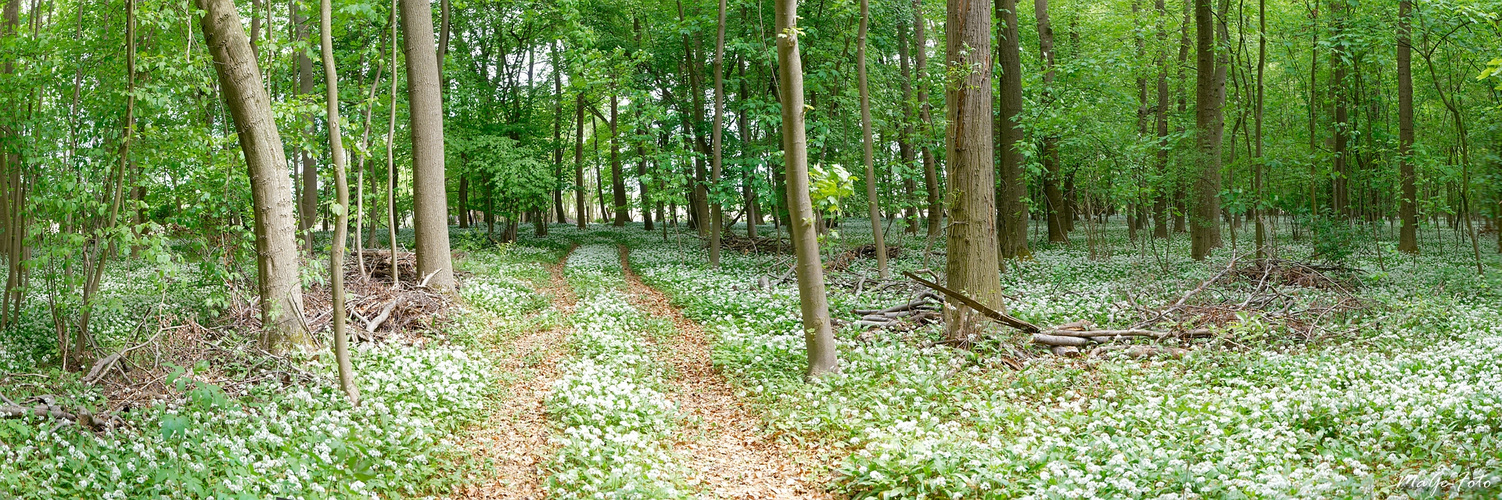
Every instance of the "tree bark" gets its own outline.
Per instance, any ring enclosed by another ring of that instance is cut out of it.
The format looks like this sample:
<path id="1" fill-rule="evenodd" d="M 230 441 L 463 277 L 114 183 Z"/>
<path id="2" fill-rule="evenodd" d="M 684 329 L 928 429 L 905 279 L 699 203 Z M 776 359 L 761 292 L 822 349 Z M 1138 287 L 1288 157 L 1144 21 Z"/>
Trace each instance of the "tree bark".
<path id="1" fill-rule="evenodd" d="M 711 221 L 710 236 L 710 266 L 717 269 L 720 262 L 722 226 L 723 222 L 723 208 L 718 195 L 723 166 L 723 129 L 725 109 L 724 100 L 724 52 L 727 22 L 727 0 L 718 0 L 717 38 L 714 68 L 714 79 L 715 95 L 713 124 L 711 133 L 712 162 L 708 185 L 715 190 L 714 200 L 706 200 L 709 204 Z"/>
<path id="2" fill-rule="evenodd" d="M 944 209 L 941 196 L 936 162 L 931 141 L 927 140 L 933 128 L 931 106 L 928 93 L 929 85 L 926 72 L 927 52 L 926 21 L 921 0 L 911 0 L 914 12 L 915 46 L 915 73 L 918 80 L 917 98 L 921 127 L 918 132 L 923 137 L 919 142 L 923 163 L 925 187 L 927 194 L 927 233 L 930 238 L 937 237 L 943 230 Z"/>
<path id="3" fill-rule="evenodd" d="M 749 238 L 754 239 L 758 237 L 758 226 L 762 220 L 757 194 L 753 182 L 755 168 L 751 162 L 752 158 L 751 141 L 749 128 L 750 120 L 749 93 L 745 69 L 748 63 L 738 65 L 739 79 L 739 97 L 743 104 L 738 122 L 738 129 L 741 141 L 741 155 L 745 163 L 743 167 L 743 192 L 747 222 L 747 233 Z"/>
<path id="4" fill-rule="evenodd" d="M 333 51 L 331 31 L 331 0 L 322 0 L 320 21 L 321 35 L 321 48 L 326 85 L 326 103 L 329 141 L 333 161 L 337 204 L 334 211 L 337 219 L 331 253 L 332 318 L 335 356 L 341 387 L 354 405 L 358 406 L 360 400 L 359 391 L 354 381 L 353 370 L 348 347 L 346 296 L 343 283 L 348 217 L 349 195 L 345 169 L 346 157 L 342 142 L 336 67 Z"/>
<path id="5" fill-rule="evenodd" d="M 1255 236 L 1256 254 L 1258 259 L 1265 259 L 1268 255 L 1266 251 L 1266 227 L 1261 213 L 1264 196 L 1264 167 L 1263 146 L 1264 97 L 1265 86 L 1264 82 L 1266 59 L 1266 0 L 1258 0 L 1259 16 L 1259 28 L 1255 115 L 1255 158 L 1253 162 L 1253 179 L 1254 201 L 1251 211 L 1252 216 L 1255 220 Z"/>
<path id="6" fill-rule="evenodd" d="M 274 353 L 313 348 L 312 336 L 302 326 L 303 303 L 298 270 L 298 256 L 294 233 L 296 223 L 282 143 L 249 41 L 232 0 L 198 0 L 199 7 L 205 11 L 201 24 L 230 113 L 235 122 L 239 142 L 244 153 L 251 180 L 257 238 L 258 289 L 261 300 L 263 329 L 260 338 L 261 347 Z"/>
<path id="7" fill-rule="evenodd" d="M 1217 64 L 1214 14 L 1209 0 L 1195 0 L 1196 44 L 1196 149 L 1199 171 L 1194 187 L 1194 214 L 1190 217 L 1192 257 L 1201 261 L 1215 248 L 1221 245 L 1219 216 L 1220 212 L 1218 195 L 1221 183 L 1220 169 L 1222 102 L 1224 82 L 1218 75 L 1224 75 L 1224 70 Z"/>
<path id="8" fill-rule="evenodd" d="M 797 261 L 796 270 L 799 286 L 800 306 L 808 356 L 805 378 L 811 380 L 838 369 L 837 354 L 825 291 L 823 270 L 819 252 L 813 209 L 809 191 L 802 68 L 799 51 L 797 20 L 797 0 L 776 0 L 775 4 L 784 156 L 786 171 L 787 194 L 792 214 L 790 230 Z"/>
<path id="9" fill-rule="evenodd" d="M 308 148 L 298 147 L 301 166 L 301 186 L 298 212 L 299 216 L 298 232 L 303 239 L 304 249 L 311 258 L 314 252 L 314 237 L 312 231 L 317 218 L 318 206 L 318 178 L 317 165 Z M 311 59 L 307 56 L 307 50 L 296 51 L 298 90 L 301 95 L 311 94 L 314 88 Z M 296 0 L 290 0 L 289 8 L 296 33 L 296 38 L 312 45 L 311 34 L 306 17 L 301 14 Z M 310 114 L 307 129 L 310 136 L 314 133 L 313 118 Z"/>
<path id="10" fill-rule="evenodd" d="M 1042 145 L 1039 152 L 1044 171 L 1045 212 L 1050 243 L 1068 243 L 1067 233 L 1072 221 L 1062 185 L 1064 180 L 1058 152 L 1058 138 L 1047 134 L 1042 140 Z M 1055 58 L 1054 37 L 1048 11 L 1048 0 L 1034 0 L 1041 56 L 1044 66 L 1044 86 L 1042 102 L 1045 107 L 1051 105 L 1053 100 L 1050 88 L 1054 85 L 1055 79 L 1054 63 Z"/>
<path id="11" fill-rule="evenodd" d="M 551 70 L 553 74 L 555 103 L 554 112 L 554 129 L 553 134 L 555 187 L 552 191 L 556 218 L 558 223 L 563 224 L 567 222 L 562 196 L 564 146 L 561 137 L 561 128 L 564 117 L 563 112 L 563 95 L 561 82 L 563 67 L 559 46 L 559 42 L 555 41 L 551 46 L 551 56 L 550 60 Z"/>
<path id="12" fill-rule="evenodd" d="M 623 227 L 630 219 L 628 211 L 629 203 L 626 193 L 624 175 L 619 150 L 620 143 L 618 131 L 618 96 L 612 92 L 610 106 L 610 131 L 612 135 L 610 143 L 610 156 L 612 176 L 612 188 L 614 211 L 613 227 Z"/>
<path id="13" fill-rule="evenodd" d="M 576 97 L 576 127 L 574 157 L 575 163 L 575 194 L 577 227 L 584 230 L 587 226 L 587 213 L 583 158 L 583 141 L 585 106 L 585 97 L 582 89 Z"/>
<path id="14" fill-rule="evenodd" d="M 1019 147 L 1024 137 L 1016 118 L 1022 111 L 1022 97 L 1020 39 L 1016 12 L 1017 0 L 995 0 L 995 12 L 1002 24 L 998 44 L 997 59 L 1000 65 L 1001 79 L 999 86 L 999 111 L 994 128 L 1000 142 L 995 146 L 1000 155 L 999 176 L 996 192 L 997 202 L 997 226 L 1000 256 L 1008 258 L 1025 258 L 1031 255 L 1027 239 L 1027 209 L 1023 201 L 1027 195 L 1025 170 L 1026 166 Z M 1040 26 L 1046 25 L 1047 18 L 1045 10 L 1040 20 Z"/>
<path id="15" fill-rule="evenodd" d="M 444 136 L 443 113 L 430 4 L 421 0 L 402 0 L 400 4 L 404 28 L 404 47 L 408 80 L 410 127 L 412 139 L 415 249 L 419 279 L 427 280 L 430 287 L 446 293 L 454 291 L 456 283 L 453 275 L 448 232 L 444 160 Z"/>
<path id="16" fill-rule="evenodd" d="M 912 74 L 910 64 L 910 47 L 905 23 L 898 23 L 898 54 L 900 70 L 900 82 L 902 94 L 902 124 L 899 130 L 898 145 L 901 164 L 900 174 L 904 187 L 904 233 L 916 234 L 918 227 L 918 207 L 916 203 L 916 182 L 912 174 L 915 163 L 915 156 L 912 144 L 915 118 L 912 88 Z"/>
<path id="17" fill-rule="evenodd" d="M 1352 216 L 1349 184 L 1350 172 L 1348 172 L 1348 148 L 1350 129 L 1349 122 L 1349 96 L 1345 88 L 1346 64 L 1342 38 L 1344 9 L 1343 0 L 1332 0 L 1330 5 L 1333 42 L 1330 56 L 1331 72 L 1330 89 L 1333 95 L 1335 113 L 1332 129 L 1334 140 L 1334 171 L 1332 177 L 1332 208 L 1338 216 L 1346 218 Z"/>
<path id="18" fill-rule="evenodd" d="M 1155 0 L 1155 7 L 1160 18 L 1158 34 L 1160 49 L 1157 55 L 1158 76 L 1156 87 L 1155 126 L 1157 138 L 1156 145 L 1156 170 L 1160 177 L 1155 194 L 1153 213 L 1154 226 L 1153 237 L 1158 238 L 1167 238 L 1169 221 L 1168 207 L 1171 188 L 1172 174 L 1169 170 L 1168 159 L 1168 125 L 1167 114 L 1169 102 L 1167 47 L 1166 41 L 1167 33 L 1163 19 L 1167 19 L 1165 0 Z"/>
<path id="19" fill-rule="evenodd" d="M 398 220 L 396 206 L 397 174 L 394 158 L 394 143 L 396 119 L 397 83 L 396 69 L 398 52 L 396 47 L 398 0 L 392 0 L 390 16 L 391 32 L 391 62 L 393 74 L 391 79 L 389 91 L 389 116 L 386 143 L 387 175 L 387 209 L 388 243 L 390 250 L 390 265 L 393 290 L 400 287 L 400 275 L 398 263 L 398 253 L 397 232 Z"/>
<path id="20" fill-rule="evenodd" d="M 946 274 L 949 287 L 970 296 L 984 306 L 1005 312 L 1000 293 L 998 250 L 995 220 L 992 101 L 991 5 L 965 0 L 947 0 L 946 49 L 949 68 L 968 68 L 968 72 L 952 77 L 953 84 L 946 85 L 948 126 L 947 156 L 948 202 L 951 220 L 948 229 Z M 966 306 L 949 305 L 944 310 L 948 338 L 961 341 L 973 341 L 983 317 Z"/>
<path id="21" fill-rule="evenodd" d="M 857 67 L 858 91 L 860 100 L 863 141 L 863 157 L 868 210 L 875 246 L 879 277 L 884 280 L 889 277 L 886 248 L 882 224 L 882 217 L 877 190 L 877 179 L 875 175 L 873 152 L 874 144 L 870 109 L 866 54 L 869 19 L 869 0 L 860 0 L 860 18 L 857 39 Z"/>
<path id="22" fill-rule="evenodd" d="M 1411 64 L 1411 35 L 1410 24 L 1412 4 L 1410 0 L 1400 0 L 1397 34 L 1397 57 L 1399 112 L 1399 145 L 1401 189 L 1400 200 L 1400 216 L 1401 222 L 1399 250 L 1416 255 L 1419 251 L 1416 237 L 1417 219 L 1416 203 L 1415 168 L 1412 156 L 1412 148 L 1415 138 L 1413 118 L 1413 90 Z M 1498 228 L 1501 235 L 1502 228 Z"/>

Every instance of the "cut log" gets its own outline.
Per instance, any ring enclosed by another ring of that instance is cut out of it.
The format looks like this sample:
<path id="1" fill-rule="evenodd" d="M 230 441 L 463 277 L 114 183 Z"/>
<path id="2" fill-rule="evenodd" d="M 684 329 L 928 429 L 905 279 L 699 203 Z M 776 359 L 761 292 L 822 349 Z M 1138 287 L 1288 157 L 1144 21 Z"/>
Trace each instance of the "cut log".
<path id="1" fill-rule="evenodd" d="M 1038 333 L 1032 335 L 1032 343 L 1053 346 L 1073 346 L 1075 347 L 1088 345 L 1092 342 L 1090 338 L 1051 335 Z"/>
<path id="2" fill-rule="evenodd" d="M 1073 358 L 1076 357 L 1080 357 L 1081 353 L 1077 347 L 1069 346 L 1053 346 L 1049 349 L 1054 355 Z"/>

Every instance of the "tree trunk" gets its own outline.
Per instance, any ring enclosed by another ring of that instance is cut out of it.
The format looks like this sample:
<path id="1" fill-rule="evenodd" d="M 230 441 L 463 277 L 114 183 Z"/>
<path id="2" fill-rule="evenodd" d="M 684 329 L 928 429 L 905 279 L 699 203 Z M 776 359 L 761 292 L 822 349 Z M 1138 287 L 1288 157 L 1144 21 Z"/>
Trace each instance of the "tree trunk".
<path id="1" fill-rule="evenodd" d="M 612 176 L 612 189 L 614 209 L 614 216 L 613 227 L 623 227 L 630 219 L 628 211 L 629 203 L 626 193 L 624 176 L 619 151 L 620 142 L 618 131 L 618 97 L 612 92 L 611 99 L 610 131 L 612 135 L 610 143 L 610 156 Z"/>
<path id="2" fill-rule="evenodd" d="M 999 140 L 997 151 L 1001 155 L 996 193 L 997 203 L 997 227 L 1000 256 L 1008 258 L 1025 258 L 1031 255 L 1027 239 L 1027 208 L 1023 201 L 1027 195 L 1025 170 L 1026 166 L 1019 147 L 1024 133 L 1018 126 L 1018 116 L 1022 111 L 1021 63 L 1018 24 L 1016 13 L 1016 0 L 996 0 L 994 4 L 996 14 L 1002 23 L 997 54 L 1001 75 L 999 86 L 999 110 L 994 127 Z M 1047 23 L 1046 10 L 1040 19 L 1041 27 Z"/>
<path id="3" fill-rule="evenodd" d="M 298 232 L 303 239 L 304 249 L 311 258 L 315 244 L 312 230 L 317 219 L 318 205 L 318 178 L 317 165 L 308 148 L 298 148 L 301 166 L 301 186 L 298 212 L 299 216 Z M 304 95 L 311 94 L 314 88 L 311 62 L 305 50 L 296 50 L 297 74 L 299 94 Z M 296 0 L 291 0 L 289 7 L 297 39 L 303 40 L 312 46 L 311 31 L 307 25 L 307 18 L 301 14 Z M 309 115 L 307 129 L 310 136 L 314 133 L 313 116 Z"/>
<path id="4" fill-rule="evenodd" d="M 1220 212 L 1218 195 L 1220 190 L 1220 137 L 1222 113 L 1221 100 L 1224 94 L 1223 69 L 1217 63 L 1215 43 L 1215 17 L 1209 0 L 1195 0 L 1196 42 L 1196 128 L 1198 174 L 1194 187 L 1194 213 L 1190 218 L 1192 257 L 1201 261 L 1215 248 L 1221 245 L 1219 216 Z"/>
<path id="5" fill-rule="evenodd" d="M 397 174 L 394 159 L 394 144 L 396 119 L 397 85 L 396 69 L 398 52 L 396 46 L 398 0 L 392 0 L 389 22 L 391 26 L 391 62 L 393 74 L 391 79 L 389 91 L 389 116 L 386 143 L 387 171 L 387 212 L 388 240 L 391 275 L 393 289 L 398 289 L 400 285 L 400 275 L 398 263 L 398 255 L 397 232 L 398 220 L 396 206 Z"/>
<path id="6" fill-rule="evenodd" d="M 929 86 L 926 72 L 927 52 L 926 22 L 923 9 L 922 0 L 912 0 L 914 14 L 915 44 L 915 74 L 918 81 L 917 97 L 919 108 L 919 119 L 921 126 L 918 132 L 922 138 L 919 142 L 923 163 L 925 187 L 927 194 L 927 233 L 930 238 L 936 237 L 943 229 L 944 208 L 942 203 L 936 162 L 932 144 L 928 139 L 933 126 L 931 108 L 928 93 Z"/>
<path id="7" fill-rule="evenodd" d="M 866 50 L 869 19 L 869 0 L 860 0 L 860 19 L 857 38 L 857 67 L 858 91 L 860 99 L 863 140 L 863 156 L 868 210 L 875 246 L 879 277 L 884 280 L 889 277 L 886 249 L 883 232 L 882 219 L 877 191 L 873 154 L 874 145 L 871 118 L 867 72 Z"/>
<path id="8" fill-rule="evenodd" d="M 749 103 L 750 99 L 745 69 L 746 64 L 738 65 L 739 77 L 739 97 L 743 104 L 738 122 L 738 128 L 742 148 L 741 155 L 745 163 L 743 167 L 743 192 L 747 222 L 747 233 L 749 238 L 754 239 L 758 237 L 758 226 L 762 220 L 762 215 L 759 211 L 758 197 L 753 182 L 755 168 L 751 162 L 752 158 L 751 141 L 749 129 L 750 115 Z"/>
<path id="9" fill-rule="evenodd" d="M 1157 140 L 1155 144 L 1156 148 L 1156 170 L 1160 178 L 1155 195 L 1153 211 L 1154 229 L 1153 234 L 1154 238 L 1167 238 L 1169 221 L 1168 209 L 1172 178 L 1168 163 L 1168 149 L 1169 143 L 1167 114 L 1169 103 L 1168 70 L 1165 21 L 1160 21 L 1158 36 L 1161 48 L 1158 53 L 1156 62 L 1159 70 L 1156 88 L 1156 104 L 1155 108 Z M 1165 0 L 1156 0 L 1155 6 L 1161 20 L 1167 18 Z"/>
<path id="10" fill-rule="evenodd" d="M 1410 22 L 1412 5 L 1410 0 L 1400 0 L 1397 36 L 1398 95 L 1399 101 L 1399 146 L 1401 186 L 1400 213 L 1401 224 L 1399 250 L 1412 254 L 1419 252 L 1416 236 L 1417 219 L 1416 204 L 1415 168 L 1412 156 L 1412 148 L 1415 138 L 1413 118 L 1413 93 L 1411 63 L 1411 39 Z M 1498 227 L 1500 237 L 1502 237 L 1502 227 Z"/>
<path id="11" fill-rule="evenodd" d="M 334 212 L 337 218 L 331 252 L 331 268 L 332 311 L 331 320 L 333 326 L 334 348 L 341 387 L 354 405 L 358 406 L 360 401 L 359 390 L 355 384 L 348 346 L 346 298 L 343 282 L 348 218 L 349 195 L 345 169 L 346 159 L 342 142 L 336 67 L 333 53 L 331 19 L 331 0 L 322 0 L 320 21 L 321 35 L 321 48 L 326 85 L 326 103 L 329 140 L 333 161 L 337 204 Z"/>
<path id="12" fill-rule="evenodd" d="M 461 156 L 461 163 L 460 167 L 457 206 L 458 204 L 458 228 L 469 228 L 469 215 L 468 194 L 469 188 L 468 181 L 468 177 L 463 171 L 466 166 L 466 163 Z"/>
<path id="13" fill-rule="evenodd" d="M 419 0 L 401 0 L 408 82 L 410 125 L 412 140 L 415 249 L 418 275 L 432 287 L 445 293 L 454 291 L 456 283 L 453 275 L 448 235 L 444 159 L 444 136 L 443 113 L 430 4 Z"/>
<path id="14" fill-rule="evenodd" d="M 551 46 L 551 55 L 550 62 L 553 75 L 555 104 L 553 140 L 555 186 L 552 191 L 556 218 L 558 223 L 562 224 L 567 222 L 562 196 L 563 168 L 563 162 L 564 148 L 561 137 L 561 130 L 563 118 L 563 94 L 561 84 L 563 65 L 560 55 L 559 42 L 555 41 Z"/>
<path id="15" fill-rule="evenodd" d="M 1254 200 L 1251 211 L 1252 216 L 1255 220 L 1255 236 L 1256 254 L 1258 259 L 1265 259 L 1268 255 L 1266 251 L 1266 229 L 1262 214 L 1262 207 L 1264 196 L 1263 124 L 1264 120 L 1264 77 L 1266 61 L 1266 0 L 1258 0 L 1259 16 L 1259 28 L 1255 115 L 1255 158 L 1253 162 L 1253 182 Z"/>
<path id="16" fill-rule="evenodd" d="M 947 59 L 949 68 L 969 68 L 968 73 L 954 76 L 952 85 L 946 85 L 948 109 L 947 196 L 951 220 L 948 233 L 946 274 L 949 287 L 973 298 L 981 304 L 999 311 L 1006 310 L 1001 301 L 995 215 L 992 119 L 992 54 L 990 45 L 991 9 L 986 3 L 963 0 L 947 0 Z M 973 343 L 984 317 L 965 306 L 946 305 L 944 314 L 948 339 Z"/>
<path id="17" fill-rule="evenodd" d="M 587 213 L 583 158 L 583 140 L 585 107 L 584 94 L 582 89 L 576 97 L 576 126 L 574 158 L 575 162 L 575 194 L 577 227 L 584 230 L 587 226 Z"/>
<path id="18" fill-rule="evenodd" d="M 1069 213 L 1064 191 L 1061 185 L 1064 181 L 1058 150 L 1058 137 L 1046 136 L 1042 140 L 1042 146 L 1039 152 L 1044 171 L 1045 210 L 1050 242 L 1061 243 L 1068 243 L 1067 233 L 1072 223 L 1072 217 Z M 1048 13 L 1048 0 L 1034 0 L 1041 56 L 1045 68 L 1044 75 L 1043 106 L 1052 105 L 1051 89 L 1055 80 L 1054 62 L 1055 58 L 1054 37 Z"/>
<path id="19" fill-rule="evenodd" d="M 1329 3 L 1332 16 L 1331 26 L 1333 43 L 1330 56 L 1331 72 L 1330 88 L 1333 95 L 1335 114 L 1332 129 L 1334 140 L 1334 171 L 1332 177 L 1332 207 L 1335 213 L 1341 217 L 1348 218 L 1352 215 L 1349 182 L 1351 173 L 1348 172 L 1349 154 L 1348 147 L 1350 130 L 1348 104 L 1349 96 L 1345 88 L 1346 65 L 1343 60 L 1346 56 L 1342 40 L 1343 22 L 1343 0 L 1334 0 Z"/>
<path id="20" fill-rule="evenodd" d="M 717 192 L 713 200 L 709 200 L 711 214 L 710 245 L 710 267 L 718 268 L 720 261 L 722 227 L 723 223 L 723 207 L 717 195 L 723 166 L 723 139 L 724 105 L 724 52 L 726 32 L 726 20 L 727 0 L 718 0 L 717 38 L 714 71 L 715 99 L 712 132 L 712 161 L 709 184 Z"/>
<path id="21" fill-rule="evenodd" d="M 900 70 L 900 82 L 902 94 L 902 124 L 899 130 L 898 144 L 901 169 L 897 170 L 904 186 L 904 233 L 916 234 L 918 229 L 918 208 L 916 202 L 916 181 L 912 175 L 915 164 L 915 155 L 912 144 L 914 131 L 914 107 L 912 91 L 912 74 L 910 64 L 910 47 L 905 23 L 898 23 L 898 54 Z"/>
<path id="22" fill-rule="evenodd" d="M 251 181 L 255 217 L 258 279 L 263 329 L 260 339 L 261 348 L 274 353 L 313 348 L 313 339 L 302 325 L 303 304 L 294 231 L 296 222 L 291 196 L 291 181 L 287 174 L 283 146 L 255 58 L 232 0 L 198 0 L 199 7 L 205 11 L 201 24 L 230 113 L 236 125 L 238 139 L 244 154 Z"/>
<path id="23" fill-rule="evenodd" d="M 784 157 L 786 169 L 787 194 L 793 219 L 790 231 L 796 256 L 796 271 L 799 287 L 800 305 L 808 358 L 805 378 L 811 380 L 838 369 L 836 346 L 833 336 L 815 227 L 814 213 L 809 193 L 806 132 L 804 126 L 803 80 L 797 28 L 797 0 L 775 0 L 775 7 Z"/>

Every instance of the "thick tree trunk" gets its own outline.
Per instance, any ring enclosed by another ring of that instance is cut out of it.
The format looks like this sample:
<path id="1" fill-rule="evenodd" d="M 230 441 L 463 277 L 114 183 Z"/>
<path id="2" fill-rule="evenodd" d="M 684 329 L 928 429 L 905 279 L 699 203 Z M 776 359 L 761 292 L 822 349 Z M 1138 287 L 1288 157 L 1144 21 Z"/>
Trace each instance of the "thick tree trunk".
<path id="1" fill-rule="evenodd" d="M 271 352 L 313 348 L 313 340 L 302 324 L 303 303 L 298 266 L 298 256 L 294 232 L 296 223 L 291 196 L 291 181 L 287 174 L 283 146 L 247 35 L 231 0 L 198 0 L 199 7 L 205 11 L 201 24 L 230 113 L 235 122 L 239 142 L 244 153 L 251 183 L 255 217 L 259 294 L 261 299 L 263 330 L 260 339 L 261 347 Z"/>
<path id="2" fill-rule="evenodd" d="M 1399 115 L 1399 144 L 1401 189 L 1400 198 L 1400 214 L 1401 224 L 1399 250 L 1413 254 L 1419 253 L 1416 235 L 1417 222 L 1415 172 L 1412 150 L 1415 138 L 1413 110 L 1413 92 L 1411 62 L 1411 39 L 1410 22 L 1412 5 L 1410 0 L 1400 0 L 1397 36 L 1397 56 Z M 1502 227 L 1498 227 L 1499 238 L 1502 238 Z"/>
<path id="3" fill-rule="evenodd" d="M 348 346 L 346 299 L 343 281 L 348 219 L 349 194 L 345 170 L 346 159 L 342 141 L 336 69 L 331 34 L 331 0 L 322 0 L 320 21 L 321 33 L 321 48 L 326 85 L 326 101 L 328 134 L 334 167 L 337 205 L 334 211 L 337 218 L 331 252 L 332 323 L 335 355 L 341 387 L 354 405 L 359 405 L 359 391 L 354 381 L 353 372 Z"/>
<path id="4" fill-rule="evenodd" d="M 1219 215 L 1220 167 L 1222 102 L 1224 83 L 1220 76 L 1224 75 L 1224 70 L 1217 63 L 1215 44 L 1215 22 L 1210 0 L 1195 0 L 1196 42 L 1196 152 L 1199 171 L 1194 186 L 1194 212 L 1190 218 L 1192 257 L 1198 260 L 1205 258 L 1211 250 L 1221 245 Z"/>
<path id="5" fill-rule="evenodd" d="M 799 285 L 800 309 L 806 342 L 808 361 L 805 377 L 810 380 L 838 370 L 837 354 L 828 307 L 808 180 L 806 132 L 804 126 L 803 80 L 797 28 L 797 0 L 776 0 L 775 8 L 784 156 L 788 197 L 792 219 L 790 229 L 796 256 L 796 273 Z"/>
<path id="6" fill-rule="evenodd" d="M 1072 217 L 1069 213 L 1062 185 L 1064 178 L 1058 152 L 1058 137 L 1046 136 L 1042 140 L 1042 146 L 1039 152 L 1044 171 L 1045 210 L 1050 243 L 1068 243 L 1067 233 L 1072 223 Z M 1055 81 L 1054 62 L 1055 58 L 1054 37 L 1048 11 L 1048 0 L 1034 0 L 1041 56 L 1044 64 L 1044 88 L 1043 106 L 1050 106 L 1053 100 L 1050 89 Z"/>
<path id="7" fill-rule="evenodd" d="M 926 73 L 927 52 L 926 22 L 923 9 L 922 0 L 911 0 L 914 13 L 915 45 L 915 73 L 919 82 L 917 93 L 920 126 L 919 133 L 923 138 L 919 141 L 923 164 L 925 187 L 927 194 L 927 233 L 930 238 L 936 237 L 943 229 L 944 208 L 942 203 L 937 166 L 932 143 L 928 139 L 933 127 L 931 107 L 928 92 L 929 85 Z"/>
<path id="8" fill-rule="evenodd" d="M 948 108 L 947 155 L 948 202 L 951 220 L 947 238 L 946 274 L 949 287 L 973 298 L 981 304 L 999 311 L 1006 311 L 1001 300 L 995 214 L 992 116 L 991 5 L 965 0 L 947 0 L 946 49 L 949 68 L 968 68 L 968 73 L 956 76 L 946 88 Z M 964 305 L 945 306 L 946 333 L 949 339 L 965 342 L 974 341 L 984 317 Z"/>
<path id="9" fill-rule="evenodd" d="M 869 0 L 860 0 L 860 19 L 857 38 L 857 82 L 860 101 L 863 139 L 863 156 L 868 210 L 875 246 L 879 277 L 884 280 L 889 277 L 886 248 L 883 235 L 882 218 L 877 191 L 873 154 L 874 145 L 867 76 L 866 46 L 869 21 Z"/>
<path id="10" fill-rule="evenodd" d="M 996 192 L 997 202 L 997 227 L 1000 256 L 1008 258 L 1025 258 L 1031 255 L 1027 239 L 1028 214 L 1024 200 L 1027 196 L 1025 165 L 1019 146 L 1024 137 L 1017 120 L 1022 110 L 1022 98 L 1020 40 L 1016 10 L 1016 0 L 996 0 L 994 4 L 996 14 L 1002 23 L 997 58 L 1000 65 L 1001 79 L 999 86 L 999 108 L 994 131 L 999 139 L 996 149 L 1000 155 L 999 176 Z M 1039 23 L 1047 23 L 1046 10 Z"/>
<path id="11" fill-rule="evenodd" d="M 401 0 L 401 4 L 408 80 L 410 127 L 412 139 L 415 249 L 419 278 L 428 281 L 430 287 L 445 292 L 455 291 L 448 234 L 444 160 L 444 136 L 443 113 L 430 4 L 421 0 Z"/>

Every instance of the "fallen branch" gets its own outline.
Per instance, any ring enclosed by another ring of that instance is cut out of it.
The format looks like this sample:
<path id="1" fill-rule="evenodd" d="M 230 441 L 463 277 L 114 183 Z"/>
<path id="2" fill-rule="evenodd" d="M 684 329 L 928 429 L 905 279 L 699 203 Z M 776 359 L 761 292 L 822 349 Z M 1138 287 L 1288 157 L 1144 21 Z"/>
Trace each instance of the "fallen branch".
<path id="1" fill-rule="evenodd" d="M 1028 322 L 994 310 L 960 293 L 933 282 L 926 280 L 910 272 L 904 271 L 902 274 L 925 286 L 940 292 L 964 305 L 973 309 L 994 320 L 1006 325 L 1028 333 L 1040 333 L 1043 329 Z"/>

